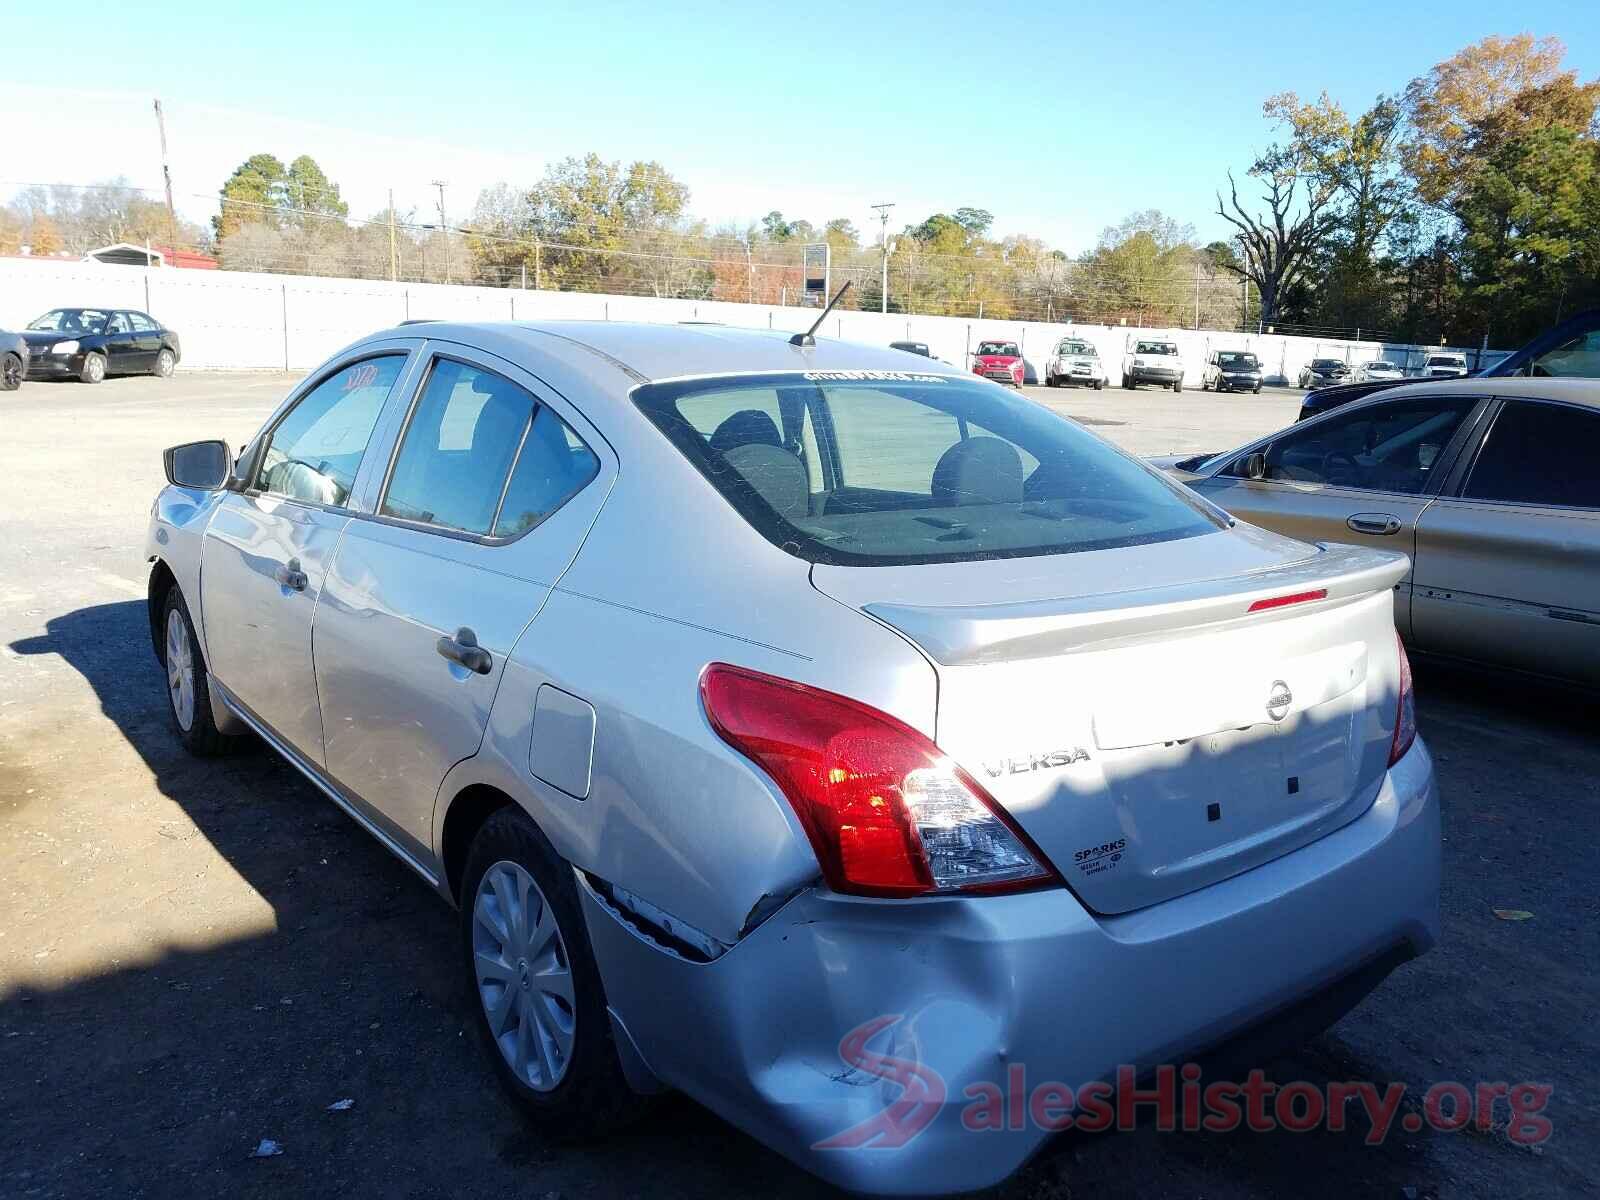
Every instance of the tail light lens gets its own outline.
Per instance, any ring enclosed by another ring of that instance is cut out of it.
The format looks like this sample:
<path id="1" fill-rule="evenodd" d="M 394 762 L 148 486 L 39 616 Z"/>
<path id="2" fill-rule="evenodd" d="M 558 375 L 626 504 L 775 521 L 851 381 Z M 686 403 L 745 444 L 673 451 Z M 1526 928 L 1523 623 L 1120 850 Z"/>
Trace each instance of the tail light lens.
<path id="1" fill-rule="evenodd" d="M 703 672 L 700 689 L 708 719 L 719 736 L 764 769 L 783 792 L 806 831 L 829 887 L 845 894 L 900 897 L 937 893 L 1013 891 L 1055 881 L 1055 875 L 1036 848 L 1004 817 L 989 795 L 923 735 L 884 713 L 845 697 L 738 667 L 714 663 Z"/>
<path id="2" fill-rule="evenodd" d="M 1389 765 L 1393 766 L 1412 746 L 1417 732 L 1412 673 L 1405 647 L 1397 636 L 1397 647 L 1399 659 L 1399 695 L 1394 733 L 1389 758 Z"/>

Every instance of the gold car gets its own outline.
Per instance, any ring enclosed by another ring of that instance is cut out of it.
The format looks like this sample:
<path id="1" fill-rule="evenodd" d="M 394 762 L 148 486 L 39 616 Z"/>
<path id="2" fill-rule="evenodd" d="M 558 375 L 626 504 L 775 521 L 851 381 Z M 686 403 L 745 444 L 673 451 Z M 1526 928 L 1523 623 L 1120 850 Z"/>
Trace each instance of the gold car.
<path id="1" fill-rule="evenodd" d="M 1593 686 L 1600 684 L 1600 381 L 1584 379 L 1486 378 L 1427 382 L 1390 389 L 1221 455 L 1183 461 L 1169 468 L 1176 477 L 1243 521 L 1306 540 L 1367 544 L 1405 551 L 1413 566 L 1395 590 L 1396 624 L 1410 646 L 1426 653 Z"/>

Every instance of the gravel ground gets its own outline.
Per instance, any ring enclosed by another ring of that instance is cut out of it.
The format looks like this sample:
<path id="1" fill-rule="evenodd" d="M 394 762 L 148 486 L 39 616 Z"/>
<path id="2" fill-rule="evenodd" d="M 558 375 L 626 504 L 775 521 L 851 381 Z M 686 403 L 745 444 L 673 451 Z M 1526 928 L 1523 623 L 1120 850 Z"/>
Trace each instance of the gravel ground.
<path id="1" fill-rule="evenodd" d="M 541 1140 L 502 1102 L 468 1027 L 474 1002 L 456 976 L 453 916 L 406 870 L 265 750 L 206 764 L 185 757 L 170 731 L 145 617 L 142 535 L 164 445 L 214 435 L 242 443 L 289 386 L 289 376 L 181 374 L 173 380 L 115 379 L 96 387 L 31 383 L 0 402 L 0 864 L 0 1196 L 630 1196 L 802 1197 L 822 1186 L 683 1098 L 665 1100 L 636 1131 L 604 1145 L 577 1149 Z M 1437 1080 L 1549 1083 L 1552 1139 L 1532 1151 L 1491 1133 L 1396 1132 L 1372 1149 L 1357 1117 L 1345 1133 L 1127 1134 L 1075 1138 L 1002 1188 L 1003 1197 L 1114 1195 L 1471 1197 L 1589 1195 L 1600 1172 L 1600 1125 L 1594 1113 L 1600 949 L 1592 868 L 1600 793 L 1600 710 L 1593 701 L 1421 667 L 1418 678 L 1421 728 L 1438 761 L 1445 830 L 1444 938 L 1435 952 L 1401 969 L 1351 1015 L 1269 1072 L 1274 1079 L 1407 1081 L 1417 1094 Z M 1052 392 L 1029 393 L 1088 421 L 1102 434 L 1141 453 L 1222 449 L 1293 419 L 1298 392 L 1219 398 L 1199 393 Z M 281 1142 L 281 1156 L 250 1159 L 262 1137 Z M 1528 920 L 1497 920 L 1494 908 L 1530 911 Z"/>

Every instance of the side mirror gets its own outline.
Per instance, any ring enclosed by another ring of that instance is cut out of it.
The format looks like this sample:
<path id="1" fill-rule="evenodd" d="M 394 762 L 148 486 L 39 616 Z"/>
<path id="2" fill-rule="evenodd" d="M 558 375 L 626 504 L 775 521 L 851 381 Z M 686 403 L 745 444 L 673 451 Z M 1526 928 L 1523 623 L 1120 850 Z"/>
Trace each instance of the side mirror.
<path id="1" fill-rule="evenodd" d="M 1244 471 L 1245 476 L 1252 480 L 1264 480 L 1267 476 L 1267 466 L 1265 453 L 1257 451 L 1248 456 L 1245 462 Z"/>
<path id="2" fill-rule="evenodd" d="M 218 490 L 224 487 L 230 477 L 232 462 L 228 444 L 219 440 L 188 443 L 167 449 L 163 455 L 165 475 L 169 482 L 177 486 L 209 490 Z"/>

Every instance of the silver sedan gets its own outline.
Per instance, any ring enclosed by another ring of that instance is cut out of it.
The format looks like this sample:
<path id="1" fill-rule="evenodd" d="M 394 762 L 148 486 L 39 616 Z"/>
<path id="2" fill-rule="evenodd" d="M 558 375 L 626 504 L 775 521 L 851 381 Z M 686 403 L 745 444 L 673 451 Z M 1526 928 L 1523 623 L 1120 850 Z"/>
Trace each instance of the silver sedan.
<path id="1" fill-rule="evenodd" d="M 861 1192 L 972 1190 L 1006 1178 L 1061 1126 L 1062 1110 L 975 1133 L 973 1089 L 1015 1093 L 1019 1076 L 1074 1087 L 1194 1052 L 1308 1009 L 1331 1019 L 1437 936 L 1439 807 L 1389 599 L 1408 562 L 1385 548 L 1313 545 L 1241 524 L 1163 475 L 1007 388 L 888 349 L 716 328 L 556 322 L 550 325 L 410 325 L 351 345 L 297 387 L 237 457 L 220 441 L 174 447 L 150 523 L 150 622 L 179 738 L 201 755 L 258 735 L 460 911 L 460 961 L 488 1058 L 511 1095 L 545 1128 L 595 1135 L 627 1120 L 648 1092 L 676 1087 L 823 1177 Z"/>
<path id="2" fill-rule="evenodd" d="M 1512 670 L 1591 687 L 1600 685 L 1600 474 L 1595 465 L 1595 447 L 1600 444 L 1600 384 L 1584 379 L 1488 378 L 1428 382 L 1388 389 L 1230 452 L 1176 463 L 1174 475 L 1243 520 L 1306 540 L 1339 540 L 1402 550 L 1412 561 L 1395 594 L 1396 622 L 1408 643 L 1420 651 L 1498 670 Z"/>

